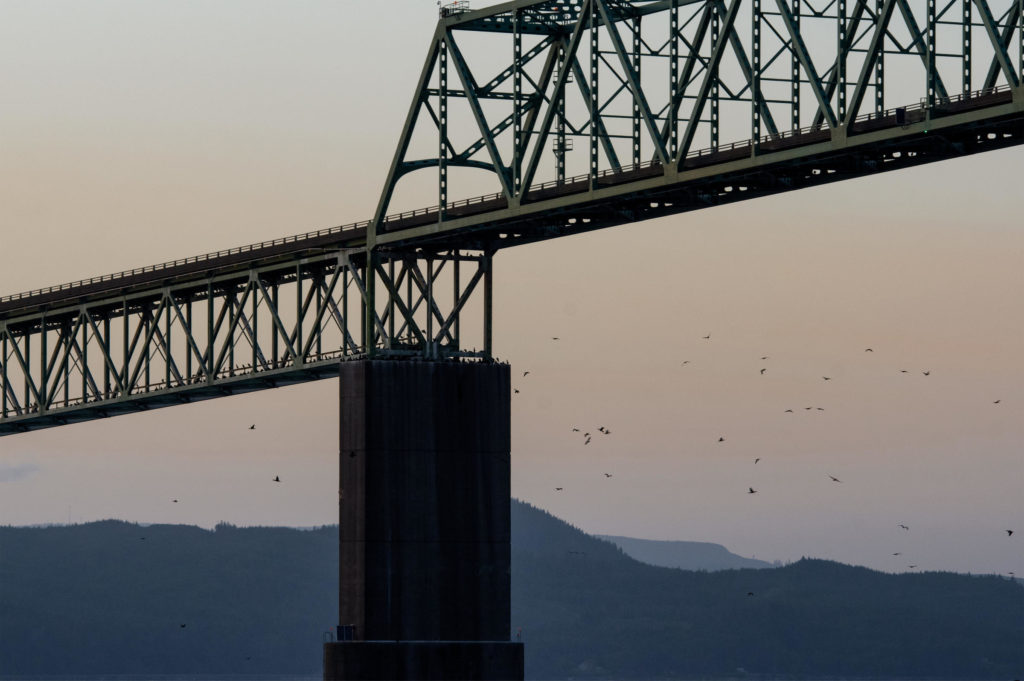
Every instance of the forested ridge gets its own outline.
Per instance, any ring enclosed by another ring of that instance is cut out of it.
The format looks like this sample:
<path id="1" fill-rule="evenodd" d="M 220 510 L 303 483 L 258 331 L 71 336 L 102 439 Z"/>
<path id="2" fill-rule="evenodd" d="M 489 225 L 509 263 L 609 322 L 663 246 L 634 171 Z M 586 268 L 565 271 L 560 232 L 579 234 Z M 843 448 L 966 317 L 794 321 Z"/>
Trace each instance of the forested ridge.
<path id="1" fill-rule="evenodd" d="M 655 567 L 636 562 L 610 543 L 591 537 L 540 510 L 516 501 L 513 505 L 512 626 L 526 641 L 527 678 L 631 678 L 787 677 L 1017 679 L 1024 669 L 1024 586 L 1001 577 L 935 573 L 892 575 L 826 561 L 805 559 L 782 568 L 695 572 Z M 81 525 L 33 528 L 0 527 L 0 676 L 43 674 L 320 674 L 322 634 L 334 628 L 337 598 L 337 529 L 239 528 L 223 524 L 210 531 L 194 527 L 106 521 Z"/>

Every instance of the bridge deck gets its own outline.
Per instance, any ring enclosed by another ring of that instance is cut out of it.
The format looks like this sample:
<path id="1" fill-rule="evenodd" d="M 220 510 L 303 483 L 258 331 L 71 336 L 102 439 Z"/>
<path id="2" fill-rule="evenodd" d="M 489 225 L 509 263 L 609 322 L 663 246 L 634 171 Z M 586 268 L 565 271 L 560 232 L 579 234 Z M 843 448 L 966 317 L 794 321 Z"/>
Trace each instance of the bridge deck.
<path id="1" fill-rule="evenodd" d="M 706 181 L 709 171 L 720 167 L 723 173 L 734 172 L 736 161 L 764 167 L 778 157 L 787 163 L 800 158 L 800 150 L 834 143 L 840 132 L 826 127 L 813 127 L 761 138 L 755 146 L 753 139 L 689 153 L 676 174 L 656 161 L 601 172 L 591 187 L 589 175 L 577 176 L 562 182 L 548 182 L 531 187 L 520 206 L 512 206 L 501 193 L 449 203 L 441 220 L 437 206 L 387 216 L 377 228 L 382 241 L 393 244 L 451 246 L 451 240 L 491 227 L 499 231 L 509 224 L 536 228 L 536 211 L 523 210 L 535 206 L 545 210 L 550 203 L 557 202 L 556 214 L 566 214 L 575 202 L 579 208 L 594 203 L 595 193 L 608 188 L 624 188 L 643 183 L 642 193 L 686 192 Z M 292 259 L 306 252 L 322 253 L 324 249 L 364 247 L 370 222 L 364 221 L 222 251 L 0 298 L 0 317 L 86 300 L 92 297 L 200 277 L 279 258 Z M 862 116 L 843 132 L 846 146 L 856 147 L 859 139 L 880 132 L 907 133 L 890 136 L 889 140 L 928 132 L 922 127 L 933 124 L 936 129 L 959 127 L 942 125 L 944 119 L 967 116 L 966 125 L 973 128 L 990 117 L 989 109 L 1012 107 L 1019 118 L 1021 95 L 1006 85 L 989 90 L 957 95 L 930 109 L 919 104 Z M 488 245 L 494 249 L 543 238 L 536 234 L 523 238 L 489 238 Z M 575 230 L 567 224 L 551 237 L 585 229 L 592 219 L 587 217 Z M 669 204 L 659 215 L 693 209 L 682 204 Z M 597 227 L 632 221 L 621 214 L 611 221 L 601 220 Z M 915 164 L 908 159 L 891 167 Z M 951 149 L 943 158 L 960 155 Z M 865 168 L 863 175 L 883 168 Z M 526 213 L 534 216 L 529 222 L 521 219 Z M 790 189 L 783 182 L 775 191 Z M 807 151 L 805 161 L 817 155 Z"/>

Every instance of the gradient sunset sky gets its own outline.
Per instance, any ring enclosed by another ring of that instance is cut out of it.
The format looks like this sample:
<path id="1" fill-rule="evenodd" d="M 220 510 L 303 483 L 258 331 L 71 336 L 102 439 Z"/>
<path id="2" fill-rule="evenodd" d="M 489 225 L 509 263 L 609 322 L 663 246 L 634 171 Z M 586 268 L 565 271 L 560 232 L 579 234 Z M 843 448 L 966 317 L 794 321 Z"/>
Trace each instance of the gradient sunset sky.
<path id="1" fill-rule="evenodd" d="M 717 542 L 742 555 L 785 561 L 811 555 L 893 571 L 931 569 L 1024 574 L 1024 214 L 1021 190 L 1024 149 L 1016 148 L 504 251 L 496 257 L 496 352 L 514 371 L 512 493 L 592 533 Z M 0 0 L 0 295 L 368 218 L 373 212 L 436 21 L 433 0 L 73 1 Z M 18 525 L 116 518 L 153 523 L 316 525 L 337 522 L 337 383 L 331 380 L 0 439 L 0 523 Z M 610 428 L 586 446 L 572 427 L 593 431 Z M 425 193 L 409 200 L 417 206 L 434 201 Z"/>

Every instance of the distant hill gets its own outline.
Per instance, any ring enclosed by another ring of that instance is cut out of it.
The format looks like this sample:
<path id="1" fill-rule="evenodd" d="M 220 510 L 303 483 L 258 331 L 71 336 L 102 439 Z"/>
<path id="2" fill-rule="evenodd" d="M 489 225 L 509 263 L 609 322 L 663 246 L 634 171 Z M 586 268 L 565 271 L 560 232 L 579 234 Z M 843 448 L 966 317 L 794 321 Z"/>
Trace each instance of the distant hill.
<path id="1" fill-rule="evenodd" d="M 773 567 L 770 563 L 752 558 L 747 558 L 731 553 L 722 545 L 705 542 L 651 540 L 605 535 L 594 535 L 598 538 L 609 541 L 620 547 L 627 555 L 643 563 L 656 566 L 682 569 L 711 571 L 746 568 L 759 569 Z"/>
<path id="2" fill-rule="evenodd" d="M 632 559 L 613 543 L 587 535 L 542 510 L 517 502 L 513 504 L 513 630 L 522 627 L 529 679 L 765 678 L 1015 679 L 1024 667 L 1024 588 L 1008 579 L 937 573 L 891 575 L 819 560 L 803 560 L 783 568 L 696 572 L 650 566 Z M 113 675 L 212 674 L 320 676 L 322 634 L 335 625 L 337 594 L 337 529 L 238 528 L 223 524 L 212 531 L 192 527 L 107 521 L 67 527 L 0 528 L 0 677 Z"/>

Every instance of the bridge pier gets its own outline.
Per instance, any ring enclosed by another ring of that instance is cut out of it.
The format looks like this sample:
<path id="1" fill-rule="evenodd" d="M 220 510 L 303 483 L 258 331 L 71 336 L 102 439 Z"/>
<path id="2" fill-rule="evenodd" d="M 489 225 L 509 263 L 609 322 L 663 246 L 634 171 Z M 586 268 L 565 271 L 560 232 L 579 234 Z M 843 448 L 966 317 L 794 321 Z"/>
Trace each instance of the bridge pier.
<path id="1" fill-rule="evenodd" d="M 324 646 L 324 680 L 523 680 L 523 644 L 510 641 L 510 377 L 508 365 L 412 360 L 366 360 L 341 363 L 339 639 Z"/>

